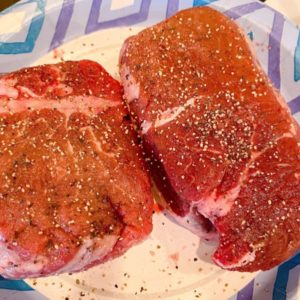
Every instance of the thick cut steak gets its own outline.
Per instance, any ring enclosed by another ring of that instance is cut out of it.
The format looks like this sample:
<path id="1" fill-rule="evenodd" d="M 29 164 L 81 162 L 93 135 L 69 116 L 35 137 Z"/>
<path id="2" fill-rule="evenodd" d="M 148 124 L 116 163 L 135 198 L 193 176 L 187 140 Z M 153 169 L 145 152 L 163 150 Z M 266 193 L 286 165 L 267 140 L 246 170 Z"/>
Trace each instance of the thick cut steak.
<path id="1" fill-rule="evenodd" d="M 125 42 L 120 59 L 120 71 L 127 101 L 141 131 L 155 181 L 178 220 L 198 234 L 207 238 L 219 237 L 218 247 L 212 259 L 223 268 L 242 271 L 266 270 L 278 264 L 295 253 L 300 245 L 300 132 L 298 124 L 292 117 L 283 99 L 272 85 L 257 61 L 249 43 L 237 24 L 222 14 L 210 8 L 205 7 L 185 10 L 167 20 L 132 37 Z"/>
<path id="2" fill-rule="evenodd" d="M 144 239 L 151 231 L 152 200 L 149 179 L 144 166 L 139 146 L 127 112 L 122 103 L 122 88 L 99 64 L 89 61 L 81 61 L 27 68 L 0 78 L 0 274 L 8 278 L 19 278 L 43 276 L 65 272 L 74 272 L 84 270 L 121 254 L 138 241 Z"/>

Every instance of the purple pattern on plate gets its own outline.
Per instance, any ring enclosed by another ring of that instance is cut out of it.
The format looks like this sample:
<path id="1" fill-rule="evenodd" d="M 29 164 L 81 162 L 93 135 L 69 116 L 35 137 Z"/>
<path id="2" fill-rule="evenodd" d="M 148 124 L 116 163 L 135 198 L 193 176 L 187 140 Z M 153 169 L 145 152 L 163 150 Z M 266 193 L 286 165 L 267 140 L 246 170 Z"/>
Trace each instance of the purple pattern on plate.
<path id="1" fill-rule="evenodd" d="M 272 29 L 272 30 L 269 36 L 269 49 L 268 70 L 268 74 L 271 80 L 278 89 L 280 89 L 281 85 L 280 64 L 280 45 L 282 37 L 284 24 L 285 20 L 283 16 L 281 14 L 275 13 L 274 18 Z"/>
<path id="2" fill-rule="evenodd" d="M 242 5 L 237 6 L 227 10 L 228 11 L 224 11 L 224 15 L 225 14 L 232 19 L 235 20 L 243 16 L 244 15 L 251 13 L 257 10 L 265 7 L 264 5 L 258 2 L 252 2 L 254 3 L 249 3 Z"/>
<path id="3" fill-rule="evenodd" d="M 167 18 L 174 14 L 178 11 L 179 7 L 179 0 L 169 0 L 168 3 L 167 7 L 166 18 Z"/>
<path id="4" fill-rule="evenodd" d="M 237 300 L 252 300 L 254 287 L 254 281 L 253 279 L 250 283 L 239 292 L 238 292 L 237 296 Z"/>
<path id="5" fill-rule="evenodd" d="M 148 16 L 150 4 L 151 4 L 151 0 L 142 0 L 140 11 L 138 13 L 134 13 L 130 15 L 115 19 L 110 21 L 98 22 L 101 6 L 103 0 L 93 0 L 91 11 L 89 16 L 87 25 L 85 31 L 86 34 L 93 32 L 100 29 L 127 26 L 139 23 L 146 20 Z"/>
<path id="6" fill-rule="evenodd" d="M 291 110 L 292 114 L 295 114 L 300 111 L 300 96 L 299 96 L 294 99 L 288 102 L 288 105 Z"/>
<path id="7" fill-rule="evenodd" d="M 55 32 L 50 45 L 49 51 L 59 46 L 63 43 L 70 21 L 73 13 L 75 0 L 64 0 L 56 26 Z"/>

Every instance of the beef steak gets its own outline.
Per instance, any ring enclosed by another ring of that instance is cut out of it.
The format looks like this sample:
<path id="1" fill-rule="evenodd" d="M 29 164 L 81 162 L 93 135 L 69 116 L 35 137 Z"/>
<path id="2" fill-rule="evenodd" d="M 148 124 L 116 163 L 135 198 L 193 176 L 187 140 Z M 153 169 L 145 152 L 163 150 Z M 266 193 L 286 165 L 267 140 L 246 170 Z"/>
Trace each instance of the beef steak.
<path id="1" fill-rule="evenodd" d="M 122 90 L 120 84 L 115 80 L 97 63 L 89 61 L 80 61 L 28 68 L 6 75 L 0 79 L 0 267 L 0 274 L 8 278 L 19 278 L 43 276 L 65 272 L 74 272 L 84 270 L 121 254 L 132 245 L 146 237 L 151 232 L 152 199 L 149 180 L 132 125 L 128 120 L 128 113 L 122 102 Z"/>
<path id="2" fill-rule="evenodd" d="M 199 235 L 208 239 L 219 238 L 218 248 L 213 255 L 213 260 L 222 267 L 231 270 L 247 271 L 266 270 L 280 263 L 295 253 L 300 246 L 300 127 L 292 117 L 282 97 L 263 72 L 247 39 L 238 25 L 224 15 L 208 7 L 185 10 L 165 21 L 143 31 L 126 41 L 120 54 L 120 72 L 128 104 L 141 132 L 155 181 L 177 220 Z"/>

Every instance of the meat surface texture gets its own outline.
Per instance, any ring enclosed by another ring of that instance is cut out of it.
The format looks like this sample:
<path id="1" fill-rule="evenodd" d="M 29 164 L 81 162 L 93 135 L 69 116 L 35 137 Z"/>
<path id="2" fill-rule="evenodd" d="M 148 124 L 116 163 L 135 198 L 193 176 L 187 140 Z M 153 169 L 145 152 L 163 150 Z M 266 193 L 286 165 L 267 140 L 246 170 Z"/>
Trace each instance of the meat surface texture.
<path id="1" fill-rule="evenodd" d="M 168 205 L 177 220 L 201 237 L 218 240 L 218 247 L 211 258 L 224 269 L 244 271 L 268 270 L 294 254 L 300 246 L 300 127 L 292 117 L 283 98 L 270 82 L 256 59 L 250 43 L 237 24 L 222 14 L 208 7 L 185 10 L 167 20 L 128 39 L 123 46 L 120 57 L 120 72 L 127 102 L 141 132 L 152 174 Z"/>
<path id="2" fill-rule="evenodd" d="M 6 75 L 0 79 L 0 274 L 8 278 L 22 278 L 43 276 L 65 272 L 81 271 L 120 255 L 137 242 L 145 238 L 151 232 L 152 200 L 149 180 L 133 128 L 129 120 L 128 112 L 122 102 L 122 87 L 99 64 L 89 61 L 80 61 L 28 68 Z"/>

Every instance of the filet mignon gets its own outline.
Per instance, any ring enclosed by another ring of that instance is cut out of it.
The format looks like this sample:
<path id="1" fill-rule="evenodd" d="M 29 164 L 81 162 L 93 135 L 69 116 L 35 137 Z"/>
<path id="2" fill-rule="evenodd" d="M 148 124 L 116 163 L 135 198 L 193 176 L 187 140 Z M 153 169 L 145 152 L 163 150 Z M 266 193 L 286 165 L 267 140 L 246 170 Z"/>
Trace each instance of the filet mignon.
<path id="1" fill-rule="evenodd" d="M 263 72 L 247 39 L 237 24 L 222 14 L 208 7 L 183 10 L 166 21 L 143 31 L 126 41 L 120 54 L 120 72 L 125 91 L 125 97 L 142 135 L 153 177 L 177 220 L 194 232 L 208 239 L 218 238 L 219 242 L 212 259 L 224 269 L 244 271 L 268 270 L 293 255 L 300 248 L 300 127 L 292 117 L 284 100 Z"/>
<path id="2" fill-rule="evenodd" d="M 122 87 L 99 64 L 89 61 L 80 61 L 41 66 L 24 69 L 4 76 L 0 80 L 0 268 L 0 274 L 8 278 L 22 278 L 43 276 L 65 272 L 81 271 L 120 255 L 135 243 L 145 238 L 151 232 L 152 199 L 149 180 L 134 131 L 128 117 L 128 112 L 122 102 Z"/>

